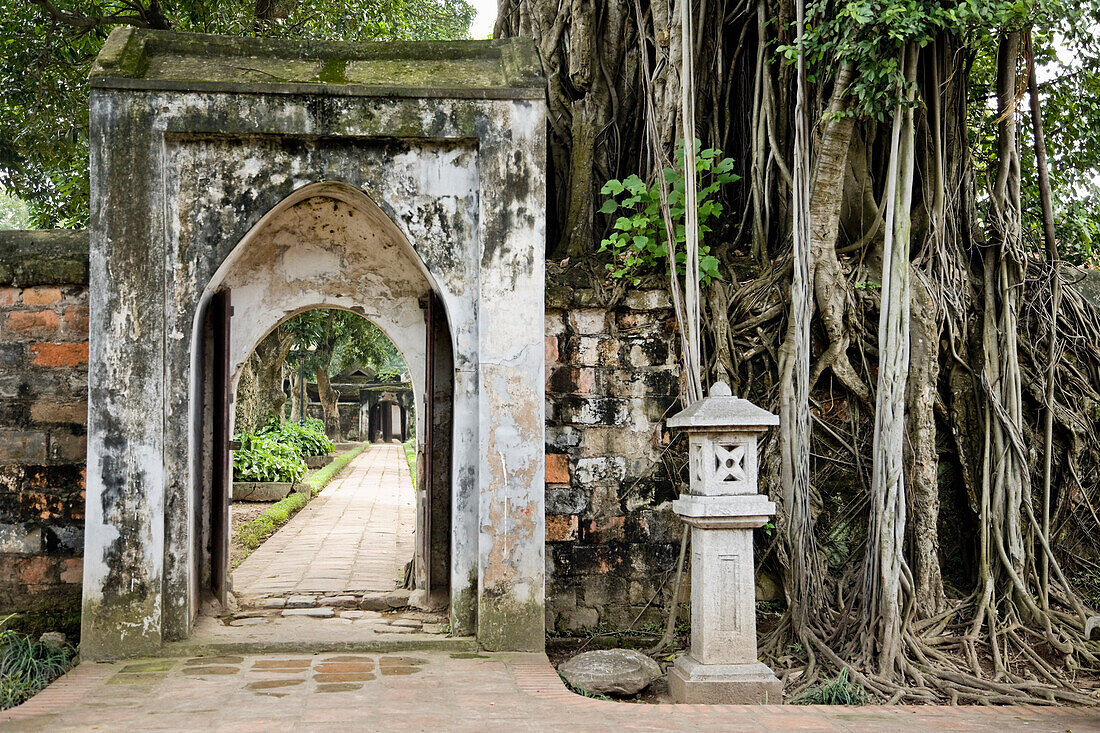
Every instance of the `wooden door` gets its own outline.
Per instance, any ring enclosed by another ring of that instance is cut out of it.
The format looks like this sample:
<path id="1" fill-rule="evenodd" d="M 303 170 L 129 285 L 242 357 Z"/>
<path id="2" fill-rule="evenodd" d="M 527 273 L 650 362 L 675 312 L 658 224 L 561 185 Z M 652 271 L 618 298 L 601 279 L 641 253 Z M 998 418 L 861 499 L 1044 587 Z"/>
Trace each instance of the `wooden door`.
<path id="1" fill-rule="evenodd" d="M 230 411 L 232 403 L 230 368 L 230 326 L 232 309 L 229 289 L 215 293 L 210 305 L 210 318 L 213 328 L 213 384 L 212 407 L 213 424 L 211 512 L 211 582 L 213 594 L 224 607 L 227 601 L 230 528 L 229 504 L 232 493 L 232 475 L 230 441 Z"/>

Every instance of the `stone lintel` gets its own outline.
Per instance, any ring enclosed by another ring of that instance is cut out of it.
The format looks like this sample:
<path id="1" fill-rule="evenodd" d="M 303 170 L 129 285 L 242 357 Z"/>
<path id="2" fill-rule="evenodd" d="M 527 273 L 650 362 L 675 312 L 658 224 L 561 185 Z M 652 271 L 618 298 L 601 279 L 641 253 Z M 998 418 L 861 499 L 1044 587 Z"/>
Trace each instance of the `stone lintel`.
<path id="1" fill-rule="evenodd" d="M 766 665 L 760 662 L 732 665 L 706 665 L 697 661 L 688 653 L 677 658 L 669 674 L 669 690 L 676 702 L 684 704 L 782 704 L 782 683 Z"/>
<path id="2" fill-rule="evenodd" d="M 90 84 L 93 88 L 159 91 L 313 95 L 425 99 L 430 98 L 478 99 L 544 99 L 545 81 L 533 44 L 527 39 L 503 39 L 488 41 L 444 41 L 365 43 L 237 37 L 121 28 L 114 30 L 90 70 Z"/>
<path id="3" fill-rule="evenodd" d="M 673 502 L 673 510 L 683 521 L 691 526 L 703 529 L 733 529 L 742 528 L 749 529 L 761 526 L 776 513 L 776 505 L 765 496 L 758 494 L 745 495 L 703 496 L 681 494 L 679 499 Z"/>

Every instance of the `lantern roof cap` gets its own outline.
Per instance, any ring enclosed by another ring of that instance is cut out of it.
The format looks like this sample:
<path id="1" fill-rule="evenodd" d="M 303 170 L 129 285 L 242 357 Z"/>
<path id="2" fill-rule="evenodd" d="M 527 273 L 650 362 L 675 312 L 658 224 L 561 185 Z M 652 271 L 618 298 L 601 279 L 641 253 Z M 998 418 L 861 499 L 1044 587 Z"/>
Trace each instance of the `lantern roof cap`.
<path id="1" fill-rule="evenodd" d="M 667 420 L 668 427 L 695 430 L 733 429 L 762 431 L 769 427 L 779 425 L 779 417 L 747 400 L 733 396 L 729 386 L 723 382 L 717 382 L 712 386 L 709 396 L 697 401 L 682 411 Z"/>

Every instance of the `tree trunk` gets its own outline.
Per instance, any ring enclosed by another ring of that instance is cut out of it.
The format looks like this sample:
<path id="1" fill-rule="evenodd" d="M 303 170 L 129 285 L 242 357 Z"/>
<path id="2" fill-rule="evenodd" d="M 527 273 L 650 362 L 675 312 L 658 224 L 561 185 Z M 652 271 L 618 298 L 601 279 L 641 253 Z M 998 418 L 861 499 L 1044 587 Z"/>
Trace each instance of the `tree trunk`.
<path id="1" fill-rule="evenodd" d="M 784 587 L 796 635 L 800 638 L 806 636 L 825 601 L 823 567 L 815 538 L 811 491 L 810 446 L 812 423 L 809 406 L 810 368 L 810 330 L 813 308 L 812 285 L 813 262 L 809 133 L 809 115 L 804 52 L 800 49 L 797 68 L 796 121 L 793 157 L 792 260 L 791 302 L 786 334 L 779 351 L 780 396 L 779 411 L 782 429 L 779 434 L 781 491 L 777 518 L 782 534 L 787 571 L 784 575 Z M 799 33 L 804 25 L 804 3 L 798 2 Z"/>
<path id="2" fill-rule="evenodd" d="M 812 186 L 810 196 L 810 245 L 812 249 L 812 276 L 815 299 L 828 339 L 827 349 L 814 365 L 810 378 L 811 389 L 824 369 L 831 369 L 838 379 L 866 404 L 871 402 L 870 392 L 849 362 L 847 353 L 850 337 L 845 318 L 849 289 L 836 252 L 836 246 L 844 193 L 843 185 L 855 118 L 847 114 L 847 89 L 853 74 L 852 65 L 846 64 L 839 70 L 827 112 L 821 124 L 822 130 L 814 158 Z"/>
<path id="3" fill-rule="evenodd" d="M 988 552 L 998 555 L 1017 595 L 1022 592 L 1025 552 L 1022 523 L 1022 507 L 1030 488 L 1023 443 L 1022 393 L 1017 341 L 1019 291 L 1023 280 L 1023 256 L 1019 154 L 1015 111 L 1016 71 L 1020 52 L 1021 32 L 1009 32 L 1002 35 L 998 51 L 997 97 L 998 101 L 998 163 L 995 182 L 990 197 L 991 246 L 985 251 L 983 343 L 984 355 L 984 379 L 989 395 L 986 420 L 989 437 L 985 460 L 993 534 Z"/>
<path id="4" fill-rule="evenodd" d="M 913 571 L 917 614 L 925 619 L 944 610 L 946 602 L 940 569 L 938 520 L 940 507 L 938 473 L 939 463 L 936 445 L 936 426 L 934 410 L 939 373 L 939 323 L 937 305 L 924 275 L 915 269 L 911 274 L 910 357 L 908 380 L 906 432 L 907 436 L 908 511 L 911 516 L 909 564 Z"/>
<path id="5" fill-rule="evenodd" d="M 1051 290 L 1051 316 L 1047 346 L 1047 365 L 1045 377 L 1043 439 L 1042 521 L 1041 530 L 1046 542 L 1050 542 L 1053 453 L 1053 431 L 1058 345 L 1058 317 L 1061 309 L 1062 285 L 1059 263 L 1060 259 L 1055 227 L 1048 162 L 1034 59 L 1032 56 L 1030 63 L 1028 82 L 1033 138 L 1033 146 L 1037 168 L 1045 247 L 1050 268 Z M 1049 607 L 1049 557 L 1040 550 L 1040 587 L 1044 608 Z"/>
<path id="6" fill-rule="evenodd" d="M 301 370 L 297 368 L 287 368 L 290 385 L 290 419 L 296 421 L 302 420 L 307 416 L 303 410 L 302 399 L 303 382 Z"/>
<path id="7" fill-rule="evenodd" d="M 319 398 L 322 406 L 326 433 L 330 439 L 337 441 L 341 440 L 340 431 L 340 423 L 338 409 L 338 394 L 332 386 L 329 375 L 325 369 L 319 368 L 315 371 L 315 375 Z"/>
<path id="8" fill-rule="evenodd" d="M 293 342 L 293 336 L 277 328 L 260 342 L 246 361 L 239 379 L 235 402 L 235 429 L 239 432 L 256 432 L 270 422 L 282 423 L 284 416 L 283 408 L 286 400 L 282 380 L 283 365 Z"/>

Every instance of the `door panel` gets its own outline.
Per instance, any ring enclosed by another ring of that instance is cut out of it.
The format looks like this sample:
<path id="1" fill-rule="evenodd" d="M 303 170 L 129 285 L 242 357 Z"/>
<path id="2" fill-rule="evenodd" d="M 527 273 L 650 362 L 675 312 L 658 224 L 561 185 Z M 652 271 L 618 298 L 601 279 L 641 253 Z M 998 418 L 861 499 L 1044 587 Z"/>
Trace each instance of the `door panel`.
<path id="1" fill-rule="evenodd" d="M 211 573 L 212 591 L 223 607 L 227 601 L 230 527 L 229 503 L 232 492 L 232 477 L 230 443 L 230 411 L 232 403 L 229 352 L 232 308 L 229 289 L 215 293 L 210 305 L 210 317 L 213 327 L 213 411 L 213 428 L 211 512 Z"/>

